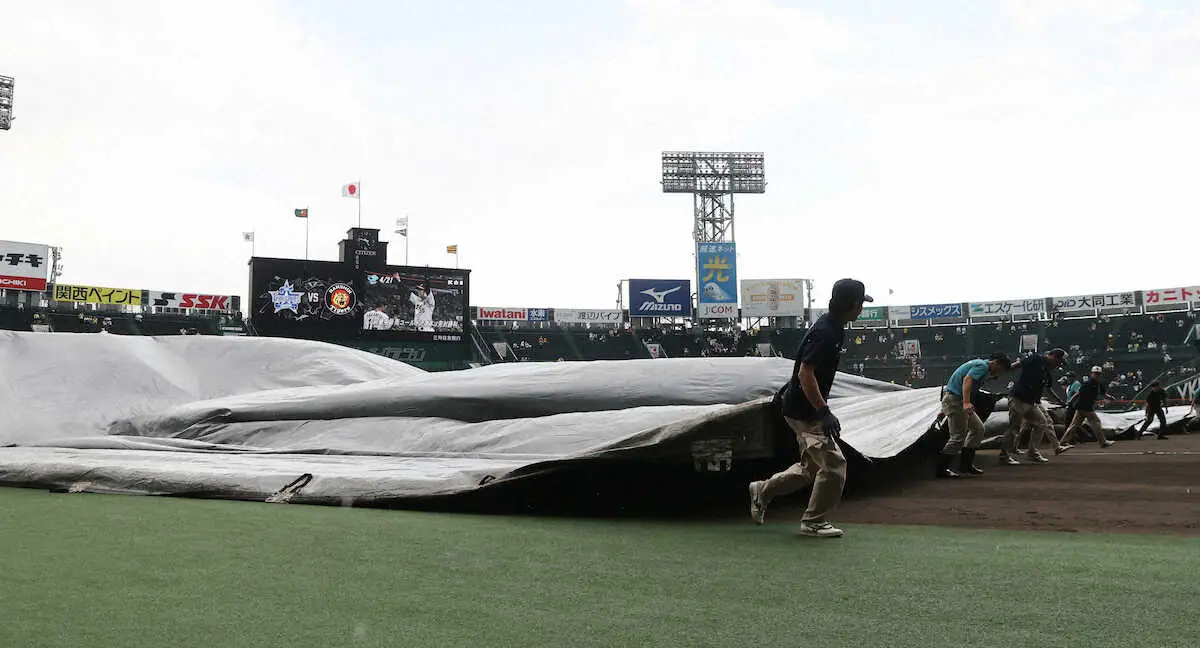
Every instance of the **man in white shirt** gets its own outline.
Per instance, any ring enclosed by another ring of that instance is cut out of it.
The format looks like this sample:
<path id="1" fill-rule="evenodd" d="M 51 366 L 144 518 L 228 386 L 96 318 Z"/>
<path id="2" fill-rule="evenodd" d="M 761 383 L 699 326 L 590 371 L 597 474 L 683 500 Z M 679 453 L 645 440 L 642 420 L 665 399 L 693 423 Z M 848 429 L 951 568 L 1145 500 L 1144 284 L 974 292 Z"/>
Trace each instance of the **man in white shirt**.
<path id="1" fill-rule="evenodd" d="M 363 326 L 364 330 L 386 330 L 392 327 L 392 321 L 383 305 L 376 308 L 365 312 Z"/>
<path id="2" fill-rule="evenodd" d="M 434 332 L 433 321 L 435 302 L 433 294 L 427 291 L 425 284 L 418 284 L 415 293 L 410 293 L 410 301 L 414 306 L 414 314 L 413 323 L 416 328 L 421 331 Z"/>

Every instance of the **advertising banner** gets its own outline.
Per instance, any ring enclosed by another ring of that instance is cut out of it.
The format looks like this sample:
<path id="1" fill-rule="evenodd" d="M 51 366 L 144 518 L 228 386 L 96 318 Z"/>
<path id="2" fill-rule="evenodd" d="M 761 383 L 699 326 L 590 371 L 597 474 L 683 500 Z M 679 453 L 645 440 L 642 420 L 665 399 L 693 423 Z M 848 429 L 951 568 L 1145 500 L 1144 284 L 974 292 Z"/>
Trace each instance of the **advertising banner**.
<path id="1" fill-rule="evenodd" d="M 1089 295 L 1051 297 L 1052 309 L 1057 312 L 1070 312 L 1091 311 L 1097 309 L 1131 307 L 1137 306 L 1134 292 L 1112 293 Z"/>
<path id="2" fill-rule="evenodd" d="M 53 300 L 57 302 L 70 302 L 137 306 L 142 304 L 142 291 L 138 289 L 111 288 L 80 285 L 54 284 L 53 289 Z"/>
<path id="3" fill-rule="evenodd" d="M 969 313 L 971 317 L 1023 315 L 1045 312 L 1045 298 L 1014 300 L 982 302 L 973 302 L 969 304 Z"/>
<path id="4" fill-rule="evenodd" d="M 423 333 L 431 341 L 461 341 L 463 337 L 468 305 L 467 292 L 467 276 L 460 271 L 420 267 L 387 266 L 383 272 L 367 271 L 363 273 L 361 294 L 362 310 L 361 327 L 363 331 L 381 331 Z"/>
<path id="5" fill-rule="evenodd" d="M 1200 285 L 1190 287 L 1144 290 L 1144 305 L 1148 306 L 1165 305 L 1184 305 L 1190 302 L 1200 302 Z"/>
<path id="6" fill-rule="evenodd" d="M 203 294 L 150 291 L 150 305 L 157 307 L 165 307 L 187 309 L 196 309 L 226 311 L 234 310 L 234 300 L 233 296 Z"/>
<path id="7" fill-rule="evenodd" d="M 736 271 L 736 247 L 734 242 L 698 242 L 696 246 L 698 289 L 698 313 L 701 318 L 736 318 L 738 314 L 738 285 Z"/>
<path id="8" fill-rule="evenodd" d="M 888 307 L 889 319 L 894 320 L 906 320 L 910 319 L 911 311 L 911 306 L 905 305 Z"/>
<path id="9" fill-rule="evenodd" d="M 880 306 L 866 307 L 865 305 L 858 319 L 859 322 L 883 322 L 889 320 L 889 314 L 888 307 L 884 306 Z"/>
<path id="10" fill-rule="evenodd" d="M 486 307 L 480 306 L 477 310 L 477 320 L 522 321 L 528 321 L 528 313 L 526 308 L 519 308 Z"/>
<path id="11" fill-rule="evenodd" d="M 527 321 L 532 322 L 546 322 L 550 321 L 550 313 L 551 309 L 545 308 L 531 308 L 527 310 Z"/>
<path id="12" fill-rule="evenodd" d="M 622 310 L 589 310 L 561 309 L 555 308 L 553 312 L 553 321 L 561 323 L 586 324 L 600 324 L 617 325 L 623 321 Z"/>
<path id="13" fill-rule="evenodd" d="M 742 312 L 743 316 L 750 317 L 769 316 L 803 316 L 805 304 L 804 295 L 804 279 L 764 279 L 762 280 L 744 280 L 740 281 Z"/>
<path id="14" fill-rule="evenodd" d="M 958 318 L 963 317 L 962 303 L 954 303 L 952 304 L 936 304 L 918 305 L 910 306 L 909 314 L 907 319 L 918 320 L 925 320 L 943 318 Z"/>
<path id="15" fill-rule="evenodd" d="M 629 279 L 629 317 L 671 317 L 690 316 L 692 312 L 691 301 L 690 280 L 671 280 Z"/>
<path id="16" fill-rule="evenodd" d="M 52 262 L 50 249 L 47 245 L 7 241 L 0 241 L 0 289 L 35 291 L 46 291 Z"/>

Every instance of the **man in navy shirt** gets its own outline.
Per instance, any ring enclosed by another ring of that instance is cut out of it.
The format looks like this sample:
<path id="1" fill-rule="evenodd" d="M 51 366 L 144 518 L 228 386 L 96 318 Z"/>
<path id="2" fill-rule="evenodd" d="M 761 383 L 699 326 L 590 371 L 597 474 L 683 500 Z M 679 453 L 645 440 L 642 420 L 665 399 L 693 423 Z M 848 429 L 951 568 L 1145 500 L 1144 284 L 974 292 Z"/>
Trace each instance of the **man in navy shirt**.
<path id="1" fill-rule="evenodd" d="M 841 430 L 840 420 L 831 412 L 827 402 L 843 350 L 845 326 L 859 317 L 865 302 L 873 302 L 861 281 L 842 279 L 834 283 L 828 312 L 820 317 L 808 331 L 799 345 L 792 374 L 782 396 L 782 415 L 797 438 L 802 455 L 799 462 L 765 480 L 750 482 L 749 489 L 751 518 L 757 524 L 763 524 L 767 507 L 774 498 L 798 491 L 811 483 L 812 489 L 807 509 L 801 518 L 800 531 L 802 535 L 823 538 L 839 537 L 844 533 L 828 521 L 827 516 L 840 502 L 845 479 L 846 461 L 837 443 Z"/>
<path id="2" fill-rule="evenodd" d="M 987 359 L 971 359 L 957 368 L 942 391 L 941 409 L 948 422 L 949 437 L 941 452 L 936 475 L 942 478 L 955 478 L 960 476 L 951 469 L 954 457 L 960 456 L 960 472 L 967 474 L 979 475 L 984 472 L 974 465 L 974 456 L 983 438 L 984 427 L 981 419 L 975 410 L 975 401 L 985 380 L 999 376 L 1011 368 L 1011 362 L 1004 353 L 994 353 Z"/>
<path id="3" fill-rule="evenodd" d="M 1137 439 L 1142 436 L 1155 417 L 1159 419 L 1159 429 L 1155 435 L 1160 441 L 1167 438 L 1166 429 L 1167 425 L 1165 419 L 1167 394 L 1158 381 L 1154 381 L 1150 384 L 1151 390 L 1146 398 L 1145 421 L 1140 429 L 1133 438 Z"/>
<path id="4" fill-rule="evenodd" d="M 1031 353 L 1019 360 L 1020 372 L 1010 393 L 1008 406 L 1009 426 L 1003 437 L 1000 461 L 1002 465 L 1018 465 L 1015 439 L 1025 423 L 1031 426 L 1028 454 L 1029 461 L 1044 463 L 1048 461 L 1037 449 L 1038 442 L 1047 436 L 1055 445 L 1055 453 L 1059 454 L 1067 449 L 1054 435 L 1051 421 L 1041 407 L 1042 394 L 1051 381 L 1050 371 L 1061 366 L 1065 359 L 1065 350 L 1056 347 L 1045 354 Z"/>
<path id="5" fill-rule="evenodd" d="M 1075 414 L 1073 419 L 1064 433 L 1061 443 L 1066 444 L 1074 437 L 1076 430 L 1086 422 L 1094 432 L 1101 448 L 1111 447 L 1116 442 L 1106 440 L 1102 425 L 1094 410 L 1097 399 L 1102 396 L 1107 398 L 1107 392 L 1101 377 L 1102 368 L 1098 366 L 1092 366 L 1090 375 L 1084 379 L 1081 387 L 1068 404 L 1074 406 Z"/>

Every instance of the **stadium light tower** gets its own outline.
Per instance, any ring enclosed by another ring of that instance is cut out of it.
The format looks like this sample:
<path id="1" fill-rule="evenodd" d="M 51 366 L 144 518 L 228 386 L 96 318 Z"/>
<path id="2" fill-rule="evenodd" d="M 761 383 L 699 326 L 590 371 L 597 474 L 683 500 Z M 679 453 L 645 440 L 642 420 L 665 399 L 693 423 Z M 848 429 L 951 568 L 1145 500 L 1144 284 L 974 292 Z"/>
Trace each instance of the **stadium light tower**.
<path id="1" fill-rule="evenodd" d="M 734 241 L 734 195 L 740 193 L 765 193 L 764 153 L 734 152 L 679 152 L 669 151 L 662 154 L 662 184 L 664 193 L 689 193 L 693 195 L 694 211 L 693 239 L 697 242 Z"/>
<path id="2" fill-rule="evenodd" d="M 11 125 L 12 117 L 12 106 L 14 83 L 14 78 L 0 75 L 0 130 L 9 130 Z"/>

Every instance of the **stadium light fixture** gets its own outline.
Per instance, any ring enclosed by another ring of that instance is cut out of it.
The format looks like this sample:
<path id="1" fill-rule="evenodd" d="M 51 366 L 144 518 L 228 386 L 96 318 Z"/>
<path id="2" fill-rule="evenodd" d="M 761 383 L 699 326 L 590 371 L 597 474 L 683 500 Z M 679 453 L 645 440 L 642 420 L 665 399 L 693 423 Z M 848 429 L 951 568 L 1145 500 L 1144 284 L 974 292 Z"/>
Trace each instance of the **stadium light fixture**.
<path id="1" fill-rule="evenodd" d="M 5 76 L 0 76 L 0 130 L 9 130 L 11 126 L 12 116 L 12 108 L 14 89 L 14 78 Z"/>

